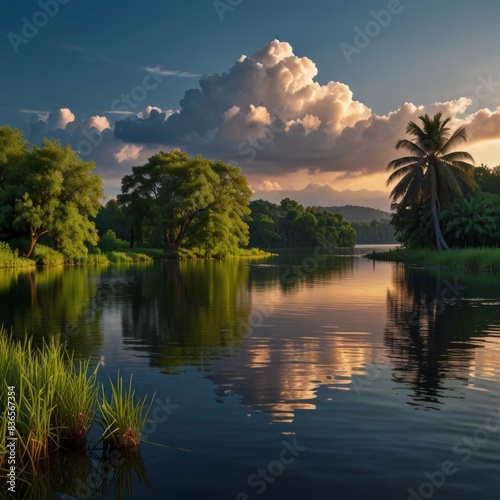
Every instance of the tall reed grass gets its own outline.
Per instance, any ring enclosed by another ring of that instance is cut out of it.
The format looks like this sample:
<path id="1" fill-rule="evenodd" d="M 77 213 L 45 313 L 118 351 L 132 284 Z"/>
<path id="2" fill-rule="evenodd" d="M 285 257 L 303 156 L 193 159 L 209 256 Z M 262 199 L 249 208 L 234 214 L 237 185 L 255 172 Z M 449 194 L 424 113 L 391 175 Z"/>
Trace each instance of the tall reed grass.
<path id="1" fill-rule="evenodd" d="M 116 384 L 109 378 L 111 390 L 110 400 L 107 398 L 104 387 L 102 385 L 102 396 L 101 405 L 102 425 L 104 429 L 104 439 L 110 443 L 114 448 L 131 448 L 139 445 L 142 431 L 147 421 L 147 415 L 151 406 L 152 401 L 146 411 L 144 411 L 147 397 L 136 401 L 135 392 L 132 387 L 132 375 L 130 378 L 128 388 L 124 388 L 123 380 L 118 371 Z"/>
<path id="2" fill-rule="evenodd" d="M 65 348 L 57 344 L 53 339 L 39 348 L 34 347 L 31 340 L 15 341 L 7 333 L 4 328 L 0 328 L 0 412 L 4 418 L 7 404 L 7 387 L 14 386 L 16 397 L 16 462 L 20 471 L 30 470 L 36 473 L 45 469 L 44 464 L 54 450 L 85 444 L 89 428 L 96 422 L 104 422 L 102 438 L 119 448 L 126 448 L 139 445 L 141 433 L 146 421 L 149 408 L 145 411 L 146 397 L 136 402 L 131 378 L 127 389 L 123 389 L 123 381 L 119 373 L 116 384 L 111 383 L 111 401 L 107 400 L 103 385 L 100 399 L 97 378 L 98 366 L 92 367 L 90 361 L 75 361 Z M 0 468 L 5 466 L 7 419 L 3 418 L 0 427 Z"/>

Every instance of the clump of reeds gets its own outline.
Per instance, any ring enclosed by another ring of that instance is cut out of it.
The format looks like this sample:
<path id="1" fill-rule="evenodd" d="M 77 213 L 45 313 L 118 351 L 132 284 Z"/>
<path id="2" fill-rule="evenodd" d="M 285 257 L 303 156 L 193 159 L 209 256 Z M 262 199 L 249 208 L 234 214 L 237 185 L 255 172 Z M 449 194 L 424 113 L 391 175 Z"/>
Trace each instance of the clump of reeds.
<path id="1" fill-rule="evenodd" d="M 96 379 L 99 365 L 91 369 L 89 360 L 85 361 L 80 360 L 77 365 L 74 361 L 72 355 L 68 355 L 66 360 L 56 352 L 51 356 L 49 350 L 48 357 L 51 362 L 55 377 L 54 381 L 55 389 L 55 406 L 53 412 L 53 420 L 57 435 L 58 444 L 65 446 L 84 443 L 93 418 L 98 393 Z"/>
<path id="2" fill-rule="evenodd" d="M 10 338 L 4 329 L 0 327 L 0 383 L 4 389 L 0 390 L 0 416 L 6 417 L 7 397 L 6 387 L 14 386 L 16 402 L 16 463 L 20 471 L 27 469 L 37 473 L 44 469 L 43 465 L 52 451 L 86 443 L 88 430 L 100 411 L 105 430 L 103 437 L 118 448 L 130 448 L 139 444 L 142 429 L 146 422 L 147 414 L 144 410 L 146 397 L 135 404 L 131 378 L 128 390 L 123 390 L 123 383 L 119 373 L 116 386 L 111 382 L 112 397 L 108 403 L 103 390 L 103 400 L 98 400 L 97 367 L 92 368 L 89 361 L 76 362 L 70 354 L 53 340 L 39 348 L 34 348 L 31 340 L 17 341 Z M 7 418 L 2 418 L 0 425 L 0 468 L 5 467 Z"/>
<path id="3" fill-rule="evenodd" d="M 132 388 L 132 376 L 130 376 L 128 388 L 124 388 L 123 379 L 118 371 L 116 384 L 110 379 L 111 394 L 109 401 L 106 395 L 104 387 L 102 385 L 102 399 L 100 403 L 100 407 L 102 418 L 102 425 L 104 430 L 103 437 L 113 447 L 120 449 L 137 447 L 139 445 L 142 431 L 147 421 L 147 415 L 151 406 L 152 400 L 146 412 L 144 411 L 147 397 L 136 401 L 135 392 Z"/>

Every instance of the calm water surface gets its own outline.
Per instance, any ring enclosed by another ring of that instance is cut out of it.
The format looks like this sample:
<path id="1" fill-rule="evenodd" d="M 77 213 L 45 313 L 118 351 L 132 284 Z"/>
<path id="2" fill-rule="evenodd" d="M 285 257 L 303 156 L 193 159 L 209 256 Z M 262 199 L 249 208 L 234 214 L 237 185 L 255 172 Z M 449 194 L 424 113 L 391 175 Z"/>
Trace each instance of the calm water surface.
<path id="1" fill-rule="evenodd" d="M 61 498 L 273 499 L 497 499 L 500 492 L 500 279 L 491 276 L 409 268 L 391 263 L 374 263 L 361 257 L 367 249 L 341 250 L 326 259 L 321 252 L 284 253 L 270 259 L 157 263 L 149 266 L 0 271 L 0 321 L 20 336 L 27 331 L 39 341 L 52 335 L 66 342 L 76 353 L 101 363 L 100 378 L 133 374 L 137 395 L 157 393 L 141 453 L 106 474 L 95 460 L 63 458 L 65 472 L 54 471 L 50 489 Z M 68 471 L 76 461 L 73 477 Z"/>

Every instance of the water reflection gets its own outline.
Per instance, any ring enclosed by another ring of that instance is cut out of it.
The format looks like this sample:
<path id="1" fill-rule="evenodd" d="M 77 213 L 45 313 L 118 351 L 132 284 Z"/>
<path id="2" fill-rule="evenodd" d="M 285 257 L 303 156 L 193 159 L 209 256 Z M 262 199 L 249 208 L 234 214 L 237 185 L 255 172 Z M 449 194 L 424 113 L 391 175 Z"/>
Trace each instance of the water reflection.
<path id="1" fill-rule="evenodd" d="M 366 376 L 368 367 L 377 360 L 388 359 L 393 383 L 409 388 L 411 405 L 438 408 L 446 397 L 460 398 L 465 389 L 476 386 L 480 379 L 497 381 L 500 350 L 500 289 L 495 278 L 487 275 L 463 275 L 417 269 L 384 263 L 376 264 L 359 257 L 354 250 L 341 250 L 331 258 L 315 252 L 287 253 L 261 261 L 244 260 L 169 262 L 147 266 L 90 268 L 51 268 L 42 270 L 0 271 L 1 323 L 13 328 L 19 337 L 26 331 L 38 338 L 55 336 L 83 355 L 109 355 L 109 369 L 121 368 L 125 362 L 132 370 L 142 366 L 130 360 L 145 359 L 147 364 L 166 373 L 177 373 L 195 365 L 215 385 L 216 398 L 222 403 L 229 394 L 236 394 L 249 409 L 266 413 L 272 421 L 292 422 L 297 410 L 315 409 L 318 389 L 323 386 L 335 390 L 353 390 L 356 378 Z"/>
<path id="2" fill-rule="evenodd" d="M 474 383 L 473 379 L 499 380 L 497 365 L 500 360 L 500 311 L 499 304 L 500 289 L 496 277 L 485 274 L 475 274 L 453 273 L 436 270 L 413 269 L 398 265 L 394 267 L 392 285 L 387 291 L 387 322 L 384 339 L 393 368 L 393 380 L 411 388 L 411 404 L 428 408 L 439 408 L 444 398 L 463 397 L 464 389 Z"/>
<path id="3" fill-rule="evenodd" d="M 0 269 L 0 323 L 20 338 L 27 334 L 34 337 L 36 343 L 41 344 L 43 339 L 54 338 L 62 342 L 66 341 L 70 348 L 83 356 L 97 355 L 103 340 L 99 310 L 93 310 L 89 313 L 91 301 L 97 292 L 98 279 L 107 268 L 86 266 L 67 268 L 59 266 L 50 268 L 22 270 Z"/>
<path id="4" fill-rule="evenodd" d="M 249 332 L 245 344 L 235 357 L 219 360 L 206 368 L 208 378 L 216 384 L 219 401 L 223 403 L 227 395 L 238 394 L 242 404 L 255 411 L 264 412 L 272 421 L 293 422 L 297 410 L 315 410 L 318 387 L 323 386 L 338 390 L 349 389 L 354 375 L 363 373 L 364 367 L 376 357 L 379 349 L 372 327 L 383 322 L 384 317 L 381 313 L 384 301 L 382 290 L 387 282 L 389 267 L 383 265 L 375 271 L 370 263 L 362 261 L 350 252 L 341 251 L 341 254 L 312 264 L 313 253 L 283 255 L 269 263 L 250 264 L 250 286 L 252 301 L 252 310 Z M 366 269 L 371 278 L 355 272 L 359 265 Z"/>
<path id="5" fill-rule="evenodd" d="M 74 498 L 78 499 L 95 498 L 114 498 L 118 499 L 133 498 L 133 494 L 139 483 L 147 485 L 152 494 L 154 489 L 149 480 L 140 449 L 130 450 L 89 449 L 85 447 L 65 450 L 61 449 L 56 451 L 46 465 L 46 470 L 40 470 L 36 477 L 26 471 L 20 471 L 17 480 L 16 493 L 19 498 L 29 498 L 35 500 L 46 500 L 50 498 Z"/>
<path id="6" fill-rule="evenodd" d="M 251 305 L 248 289 L 248 268 L 239 260 L 222 261 L 170 262 L 152 267 L 139 274 L 128 304 L 121 311 L 121 326 L 126 348 L 135 351 L 145 351 L 150 355 L 152 366 L 160 366 L 166 371 L 176 371 L 181 367 L 189 365 L 201 365 L 209 360 L 232 354 L 234 348 L 241 344 L 248 330 Z"/>

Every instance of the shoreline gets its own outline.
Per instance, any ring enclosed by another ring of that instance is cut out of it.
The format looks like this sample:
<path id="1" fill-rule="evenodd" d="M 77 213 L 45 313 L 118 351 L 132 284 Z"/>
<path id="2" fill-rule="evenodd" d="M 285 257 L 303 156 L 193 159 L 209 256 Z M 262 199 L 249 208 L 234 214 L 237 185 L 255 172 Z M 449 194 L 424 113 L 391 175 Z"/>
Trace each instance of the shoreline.
<path id="1" fill-rule="evenodd" d="M 439 252 L 435 250 L 427 249 L 419 249 L 397 248 L 385 251 L 367 253 L 364 257 L 374 261 L 380 261 L 402 263 L 413 267 L 426 268 L 441 268 L 462 271 L 477 272 L 500 273 L 500 248 L 485 248 L 453 249 L 446 251 Z"/>

